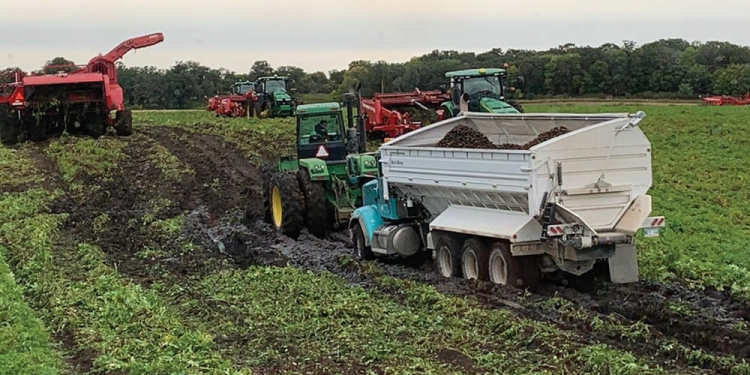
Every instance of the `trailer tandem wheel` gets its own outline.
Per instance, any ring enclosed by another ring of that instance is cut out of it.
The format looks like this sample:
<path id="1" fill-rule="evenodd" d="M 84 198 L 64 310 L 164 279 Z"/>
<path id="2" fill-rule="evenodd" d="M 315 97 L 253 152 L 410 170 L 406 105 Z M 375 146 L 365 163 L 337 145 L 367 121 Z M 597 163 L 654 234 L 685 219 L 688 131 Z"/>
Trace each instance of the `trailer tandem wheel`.
<path id="1" fill-rule="evenodd" d="M 489 256 L 489 278 L 494 284 L 503 285 L 524 289 L 536 287 L 541 279 L 541 274 L 534 257 L 515 257 L 511 254 L 508 244 L 504 242 L 497 242 L 492 245 L 492 249 Z"/>
<path id="2" fill-rule="evenodd" d="M 476 280 L 485 281 L 489 279 L 489 249 L 485 242 L 478 238 L 469 238 L 464 243 L 462 249 L 462 269 L 464 278 L 471 280 Z"/>
<path id="3" fill-rule="evenodd" d="M 446 278 L 461 277 L 461 251 L 460 242 L 458 236 L 450 233 L 443 232 L 436 235 L 435 247 L 436 261 L 439 273 Z"/>

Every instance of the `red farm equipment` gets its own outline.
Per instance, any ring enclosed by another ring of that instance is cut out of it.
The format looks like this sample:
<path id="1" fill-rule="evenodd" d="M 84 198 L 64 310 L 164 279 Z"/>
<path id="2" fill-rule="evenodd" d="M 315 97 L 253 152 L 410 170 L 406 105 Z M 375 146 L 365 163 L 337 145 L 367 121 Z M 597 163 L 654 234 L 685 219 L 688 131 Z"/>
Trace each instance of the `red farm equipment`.
<path id="1" fill-rule="evenodd" d="M 217 117 L 254 117 L 256 113 L 256 104 L 258 101 L 258 97 L 255 93 L 255 84 L 252 82 L 237 82 L 232 87 L 232 93 L 229 95 L 217 95 L 207 99 L 207 111 L 211 112 L 215 112 Z"/>
<path id="2" fill-rule="evenodd" d="M 441 103 L 450 100 L 450 94 L 442 90 L 423 91 L 417 90 L 413 92 L 385 93 L 376 94 L 370 99 L 362 99 L 360 106 L 361 114 L 365 115 L 365 127 L 367 132 L 376 137 L 394 138 L 419 128 L 424 124 L 432 120 L 442 120 L 442 110 L 438 109 Z"/>
<path id="3" fill-rule="evenodd" d="M 750 105 L 750 93 L 746 93 L 743 97 L 735 97 L 723 95 L 724 96 L 716 96 L 700 97 L 704 104 L 718 106 L 727 106 L 725 105 L 741 106 Z"/>
<path id="4" fill-rule="evenodd" d="M 69 73 L 17 76 L 15 82 L 9 85 L 10 93 L 4 96 L 0 92 L 0 134 L 3 143 L 10 144 L 26 139 L 37 142 L 46 140 L 50 136 L 58 136 L 66 130 L 70 133 L 84 133 L 96 138 L 104 134 L 108 126 L 114 127 L 117 135 L 127 136 L 132 134 L 132 115 L 130 109 L 125 109 L 123 101 L 123 91 L 118 83 L 115 62 L 130 51 L 158 44 L 164 40 L 163 34 L 157 33 L 126 40 L 107 54 L 94 57 L 87 64 Z"/>

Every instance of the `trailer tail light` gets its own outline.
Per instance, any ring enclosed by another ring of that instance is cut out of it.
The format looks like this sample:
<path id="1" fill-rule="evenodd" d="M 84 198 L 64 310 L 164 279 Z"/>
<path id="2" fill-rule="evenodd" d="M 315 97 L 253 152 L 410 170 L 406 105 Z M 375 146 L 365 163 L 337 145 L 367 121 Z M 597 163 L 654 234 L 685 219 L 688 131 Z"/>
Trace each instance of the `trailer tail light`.
<path id="1" fill-rule="evenodd" d="M 641 227 L 644 231 L 644 237 L 659 237 L 660 228 L 666 227 L 665 217 L 661 216 L 659 217 L 648 217 L 643 223 Z"/>
<path id="2" fill-rule="evenodd" d="M 547 227 L 548 236 L 551 237 L 556 237 L 561 236 L 564 234 L 564 230 L 563 226 L 559 225 L 551 225 Z"/>

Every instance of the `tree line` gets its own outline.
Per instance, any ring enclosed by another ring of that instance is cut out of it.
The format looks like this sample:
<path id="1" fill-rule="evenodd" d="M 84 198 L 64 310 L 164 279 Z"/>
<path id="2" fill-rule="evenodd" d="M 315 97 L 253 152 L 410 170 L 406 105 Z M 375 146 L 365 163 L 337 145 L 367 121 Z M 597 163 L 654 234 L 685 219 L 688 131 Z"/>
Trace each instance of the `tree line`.
<path id="1" fill-rule="evenodd" d="M 448 83 L 444 75 L 446 71 L 482 67 L 501 67 L 507 63 L 511 87 L 518 75 L 524 76 L 526 84 L 512 94 L 517 98 L 564 97 L 587 96 L 595 97 L 694 98 L 701 94 L 740 95 L 750 91 L 750 47 L 724 42 L 691 42 L 681 39 L 665 39 L 639 46 L 630 40 L 619 45 L 610 43 L 596 47 L 568 44 L 542 51 L 497 48 L 481 53 L 437 50 L 402 63 L 354 61 L 345 69 L 309 73 L 296 66 L 282 66 L 275 68 L 265 61 L 256 61 L 247 72 L 240 73 L 221 68 L 214 69 L 193 61 L 179 62 L 167 70 L 153 67 L 129 67 L 118 63 L 118 77 L 129 105 L 144 108 L 188 108 L 201 104 L 205 97 L 227 92 L 233 83 L 275 74 L 289 76 L 296 94 L 331 94 L 335 98 L 339 98 L 358 82 L 362 82 L 362 94 L 368 96 L 378 92 L 409 91 L 416 89 L 436 89 Z M 47 62 L 52 65 L 67 61 L 61 57 Z"/>

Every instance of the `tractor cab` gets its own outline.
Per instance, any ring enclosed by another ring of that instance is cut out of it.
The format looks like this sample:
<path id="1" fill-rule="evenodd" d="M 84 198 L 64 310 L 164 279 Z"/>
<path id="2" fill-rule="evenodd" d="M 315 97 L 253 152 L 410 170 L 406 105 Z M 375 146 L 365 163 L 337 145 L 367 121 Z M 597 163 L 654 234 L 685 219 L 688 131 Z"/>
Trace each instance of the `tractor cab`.
<path id="1" fill-rule="evenodd" d="M 244 82 L 239 82 L 235 83 L 232 87 L 232 91 L 233 95 L 245 95 L 250 92 L 255 90 L 255 84 L 254 82 L 246 81 L 242 81 Z"/>
<path id="2" fill-rule="evenodd" d="M 448 118 L 457 115 L 458 110 L 461 97 L 465 94 L 468 98 L 469 112 L 504 113 L 519 113 L 520 110 L 506 100 L 506 89 L 505 85 L 507 78 L 507 73 L 505 69 L 483 69 L 472 69 L 457 71 L 447 72 L 446 77 L 450 79 L 452 101 L 443 104 L 443 109 L 447 111 Z M 518 77 L 518 85 L 523 86 L 523 77 Z"/>
<path id="3" fill-rule="evenodd" d="M 337 103 L 322 103 L 302 105 L 296 108 L 297 129 L 297 156 L 299 160 L 311 158 L 321 159 L 328 163 L 344 161 L 347 155 L 346 140 L 346 129 L 342 115 L 341 106 Z"/>
<path id="4" fill-rule="evenodd" d="M 255 83 L 255 90 L 258 97 L 258 111 L 265 114 L 270 117 L 288 117 L 294 115 L 295 102 L 288 92 L 290 91 L 288 87 L 289 77 L 283 76 L 275 76 L 269 77 L 261 77 Z"/>

